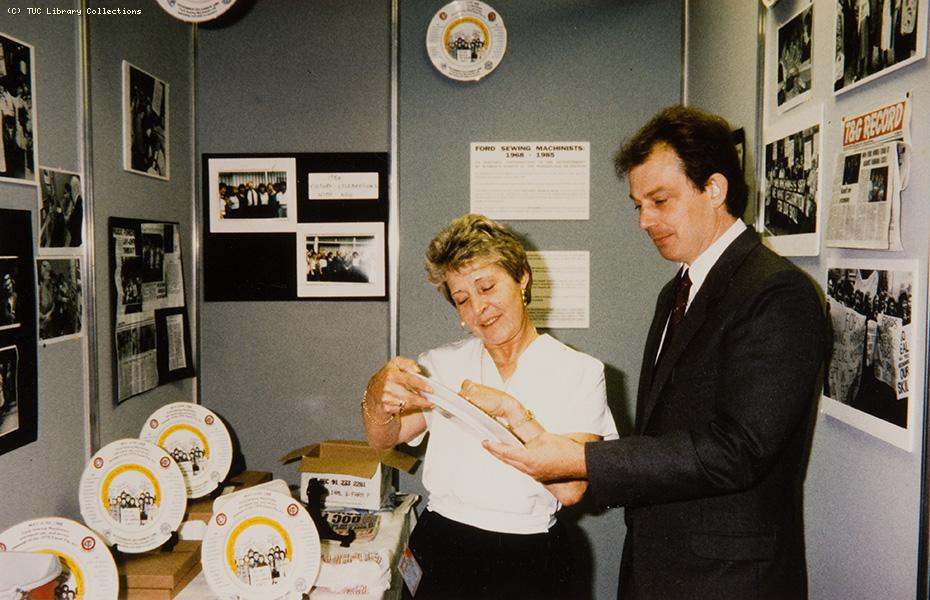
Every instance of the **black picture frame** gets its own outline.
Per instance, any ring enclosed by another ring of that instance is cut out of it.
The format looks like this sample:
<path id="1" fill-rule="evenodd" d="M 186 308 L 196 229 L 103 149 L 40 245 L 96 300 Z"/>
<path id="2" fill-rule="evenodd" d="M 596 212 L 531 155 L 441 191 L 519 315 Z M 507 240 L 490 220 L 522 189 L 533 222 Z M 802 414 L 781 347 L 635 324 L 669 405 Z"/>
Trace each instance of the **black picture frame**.
<path id="1" fill-rule="evenodd" d="M 381 223 L 386 231 L 389 214 L 389 183 L 390 165 L 388 153 L 287 153 L 203 153 L 202 158 L 202 203 L 204 214 L 201 244 L 205 301 L 384 300 L 388 292 L 356 295 L 349 285 L 345 295 L 330 292 L 325 295 L 302 296 L 295 275 L 298 271 L 297 249 L 301 230 L 309 224 Z M 217 164 L 227 164 L 231 159 L 259 163 L 269 158 L 294 160 L 296 174 L 292 197 L 296 205 L 296 222 L 282 230 L 218 231 L 211 227 L 211 216 L 216 207 L 216 193 L 212 186 Z M 310 198 L 310 180 L 320 173 L 354 174 L 368 174 L 371 181 L 377 178 L 376 191 L 359 198 Z M 383 269 L 385 280 L 387 272 L 387 235 L 384 235 Z"/>
<path id="2" fill-rule="evenodd" d="M 36 324 L 35 269 L 31 211 L 0 209 L 0 308 L 0 367 L 4 400 L 0 409 L 0 454 L 7 453 L 37 440 L 37 347 Z"/>

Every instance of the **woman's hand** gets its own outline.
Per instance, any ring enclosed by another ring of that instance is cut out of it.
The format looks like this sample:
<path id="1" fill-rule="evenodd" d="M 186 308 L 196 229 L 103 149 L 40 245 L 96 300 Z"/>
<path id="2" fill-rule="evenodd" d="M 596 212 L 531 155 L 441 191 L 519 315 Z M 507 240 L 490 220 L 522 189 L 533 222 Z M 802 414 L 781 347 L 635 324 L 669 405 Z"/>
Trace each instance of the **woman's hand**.
<path id="1" fill-rule="evenodd" d="M 534 414 L 520 403 L 516 398 L 500 390 L 472 382 L 465 379 L 462 384 L 460 393 L 464 398 L 484 411 L 494 417 L 500 417 L 504 419 L 508 428 L 521 442 L 526 443 L 546 430 L 536 420 Z"/>
<path id="2" fill-rule="evenodd" d="M 418 411 L 432 409 L 432 404 L 419 394 L 432 392 L 431 387 L 422 380 L 412 374 L 420 371 L 416 362 L 404 357 L 397 356 L 390 361 L 371 377 L 365 390 L 362 403 L 362 415 L 370 446 L 377 448 L 389 448 L 400 442 L 407 442 L 425 429 L 425 420 Z"/>
<path id="3" fill-rule="evenodd" d="M 504 418 L 509 423 L 514 423 L 519 421 L 525 411 L 520 403 L 512 396 L 500 390 L 470 381 L 466 379 L 462 383 L 459 394 L 464 398 L 491 416 Z"/>

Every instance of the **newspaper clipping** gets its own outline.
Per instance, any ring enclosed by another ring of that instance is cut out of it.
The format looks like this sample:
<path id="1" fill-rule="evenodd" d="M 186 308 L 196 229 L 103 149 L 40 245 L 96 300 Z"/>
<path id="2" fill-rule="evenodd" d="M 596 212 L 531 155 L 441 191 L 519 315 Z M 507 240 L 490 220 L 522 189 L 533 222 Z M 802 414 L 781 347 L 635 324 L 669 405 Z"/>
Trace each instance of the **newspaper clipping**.
<path id="1" fill-rule="evenodd" d="M 843 118 L 842 149 L 837 158 L 832 190 L 832 200 L 829 212 L 826 240 L 827 246 L 887 250 L 900 250 L 900 192 L 906 187 L 909 162 L 908 148 L 909 134 L 910 96 L 863 114 Z"/>
<path id="2" fill-rule="evenodd" d="M 115 304 L 116 317 L 115 338 L 117 365 L 118 402 L 155 387 L 160 383 L 157 326 L 157 311 L 185 306 L 179 232 L 176 224 L 156 222 L 130 222 L 126 227 L 112 226 L 111 233 L 113 243 Z M 185 343 L 186 329 L 182 315 L 174 314 L 166 317 L 165 342 L 169 372 L 189 366 Z"/>

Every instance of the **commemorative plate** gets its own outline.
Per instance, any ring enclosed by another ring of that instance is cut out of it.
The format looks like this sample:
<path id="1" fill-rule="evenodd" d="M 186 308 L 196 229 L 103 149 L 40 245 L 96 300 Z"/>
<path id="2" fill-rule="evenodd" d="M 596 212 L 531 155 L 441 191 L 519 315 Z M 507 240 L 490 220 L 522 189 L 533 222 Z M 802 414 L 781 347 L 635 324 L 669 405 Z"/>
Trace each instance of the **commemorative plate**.
<path id="1" fill-rule="evenodd" d="M 196 23 L 208 21 L 218 17 L 224 13 L 234 4 L 235 0 L 158 0 L 158 3 L 164 11 L 173 17 L 182 21 Z"/>
<path id="2" fill-rule="evenodd" d="M 447 77 L 459 81 L 478 81 L 494 70 L 503 58 L 507 44 L 507 32 L 500 14 L 484 2 L 473 0 L 456 0 L 445 5 L 433 17 L 427 29 L 426 46 L 431 62 L 438 71 Z"/>
<path id="3" fill-rule="evenodd" d="M 119 592 L 117 567 L 107 545 L 92 531 L 80 523 L 60 517 L 50 517 L 25 521 L 9 528 L 0 535 L 0 551 L 31 552 L 50 554 L 57 556 L 61 565 L 61 569 L 54 597 L 78 600 L 116 600 Z"/>
<path id="4" fill-rule="evenodd" d="M 501 423 L 478 407 L 438 381 L 413 373 L 417 377 L 421 378 L 432 387 L 433 393 L 423 395 L 438 408 L 443 416 L 451 419 L 458 425 L 482 439 L 487 439 L 504 443 L 515 446 L 523 446 L 522 442 L 508 429 Z"/>
<path id="5" fill-rule="evenodd" d="M 181 469 L 189 498 L 200 498 L 212 492 L 227 475 L 232 461 L 233 448 L 229 433 L 222 421 L 208 408 L 189 402 L 178 402 L 163 406 L 153 413 L 140 433 L 139 439 L 154 443 L 169 453 Z"/>
<path id="6" fill-rule="evenodd" d="M 228 599 L 243 598 L 269 600 L 300 600 L 314 586 L 320 567 L 320 542 L 317 530 L 308 512 L 290 496 L 266 489 L 249 488 L 229 495 L 219 504 L 215 504 L 216 509 L 204 535 L 201 560 L 204 574 L 210 587 L 219 598 Z"/>
<path id="7" fill-rule="evenodd" d="M 180 525 L 186 509 L 186 495 L 184 479 L 180 468 L 165 450 L 150 442 L 134 439 L 124 439 L 115 441 L 100 449 L 85 468 L 80 483 L 80 510 L 85 523 L 110 545 L 116 545 L 122 552 L 139 553 L 156 548 L 163 544 Z"/>

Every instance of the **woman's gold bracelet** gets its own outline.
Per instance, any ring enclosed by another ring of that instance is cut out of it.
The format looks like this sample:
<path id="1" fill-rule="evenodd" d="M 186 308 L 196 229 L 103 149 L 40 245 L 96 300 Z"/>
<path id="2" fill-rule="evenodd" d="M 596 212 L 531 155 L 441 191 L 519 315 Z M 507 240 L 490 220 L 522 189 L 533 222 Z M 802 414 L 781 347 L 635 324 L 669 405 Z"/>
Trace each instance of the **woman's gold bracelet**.
<path id="1" fill-rule="evenodd" d="M 535 419 L 535 414 L 529 409 L 524 407 L 524 413 L 522 419 L 516 423 L 510 425 L 510 429 L 514 430 L 523 425 Z"/>
<path id="2" fill-rule="evenodd" d="M 368 419 L 374 419 L 368 409 L 367 402 L 367 386 L 363 394 L 363 399 L 361 402 L 361 407 L 364 414 Z M 393 421 L 396 415 L 395 414 L 391 414 L 388 419 L 382 422 L 376 422 L 372 420 L 373 424 L 381 426 L 386 425 Z"/>

